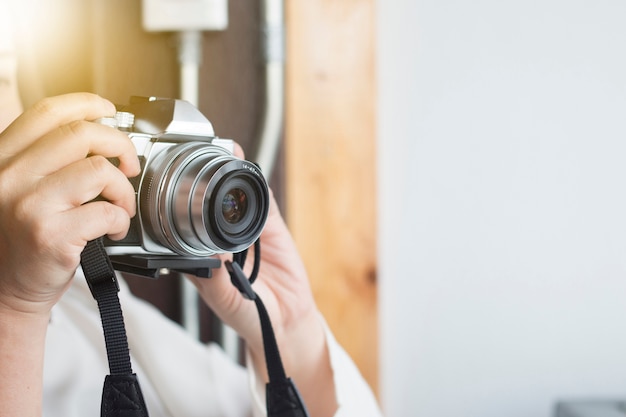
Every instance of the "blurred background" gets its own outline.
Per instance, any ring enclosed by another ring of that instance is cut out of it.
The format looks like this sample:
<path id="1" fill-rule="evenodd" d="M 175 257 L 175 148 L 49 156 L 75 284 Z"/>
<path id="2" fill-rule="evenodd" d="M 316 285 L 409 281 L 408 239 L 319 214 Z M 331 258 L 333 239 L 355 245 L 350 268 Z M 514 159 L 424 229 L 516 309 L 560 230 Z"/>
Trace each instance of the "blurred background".
<path id="1" fill-rule="evenodd" d="M 622 400 L 626 393 L 626 216 L 626 60 L 624 56 L 626 3 L 612 0 L 472 1 L 417 0 L 377 2 L 377 107 L 380 330 L 383 403 L 389 416 L 418 416 L 545 417 L 554 415 L 557 401 Z M 623 416 L 626 411 L 615 408 L 588 415 Z"/>
<path id="2" fill-rule="evenodd" d="M 315 296 L 331 327 L 373 387 L 388 417 L 418 416 L 545 417 L 557 415 L 556 404 L 566 401 L 619 401 L 626 398 L 626 224 L 626 123 L 625 3 L 617 0 L 468 1 L 450 0 L 315 0 L 284 0 L 284 110 L 280 125 L 280 146 L 270 181 L 308 267 Z M 143 30 L 141 0 L 23 0 L 19 30 L 21 87 L 26 105 L 43 96 L 78 90 L 94 91 L 123 105 L 130 95 L 180 96 L 176 35 L 170 32 Z M 198 107 L 213 122 L 217 135 L 240 141 L 250 159 L 255 159 L 267 109 L 266 67 L 268 30 L 263 21 L 266 3 L 249 0 L 229 0 L 227 28 L 203 32 Z M 181 320 L 180 288 L 175 279 L 130 280 L 133 290 L 152 301 L 174 320 Z M 201 312 L 201 338 L 214 339 L 218 328 L 205 311 Z"/>

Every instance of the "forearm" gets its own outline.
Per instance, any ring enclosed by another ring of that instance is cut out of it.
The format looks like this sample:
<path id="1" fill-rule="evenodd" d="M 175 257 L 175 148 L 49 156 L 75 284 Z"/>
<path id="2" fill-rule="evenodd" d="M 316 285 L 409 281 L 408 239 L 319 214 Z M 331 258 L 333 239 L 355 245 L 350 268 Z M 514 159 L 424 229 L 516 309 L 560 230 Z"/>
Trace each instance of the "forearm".
<path id="1" fill-rule="evenodd" d="M 27 313 L 9 311 L 0 305 L 0 415 L 4 417 L 40 417 L 41 413 L 44 347 L 45 343 L 45 336 L 49 317 Z"/>

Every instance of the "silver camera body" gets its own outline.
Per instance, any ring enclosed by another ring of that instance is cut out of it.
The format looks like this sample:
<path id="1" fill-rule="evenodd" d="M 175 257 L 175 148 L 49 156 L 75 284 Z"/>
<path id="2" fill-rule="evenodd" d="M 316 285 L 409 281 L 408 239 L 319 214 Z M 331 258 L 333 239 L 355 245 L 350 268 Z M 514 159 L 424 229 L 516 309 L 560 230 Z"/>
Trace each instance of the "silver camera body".
<path id="1" fill-rule="evenodd" d="M 132 180 L 137 200 L 137 214 L 132 220 L 128 235 L 120 241 L 104 240 L 109 255 L 176 255 L 192 258 L 204 258 L 218 253 L 239 252 L 251 246 L 261 234 L 269 211 L 269 193 L 267 183 L 260 170 L 254 163 L 235 157 L 233 141 L 216 137 L 211 123 L 198 109 L 186 101 L 170 99 L 132 97 L 129 106 L 121 107 L 114 118 L 104 118 L 97 121 L 127 132 L 137 151 L 142 167 L 140 175 Z"/>

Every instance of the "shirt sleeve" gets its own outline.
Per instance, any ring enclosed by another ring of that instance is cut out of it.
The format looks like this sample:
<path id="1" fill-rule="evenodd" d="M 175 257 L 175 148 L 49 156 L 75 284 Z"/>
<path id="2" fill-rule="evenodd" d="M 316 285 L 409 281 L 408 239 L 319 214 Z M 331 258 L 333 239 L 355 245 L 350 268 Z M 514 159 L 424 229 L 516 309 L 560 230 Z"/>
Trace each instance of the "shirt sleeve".
<path id="1" fill-rule="evenodd" d="M 382 413 L 373 392 L 350 357 L 337 341 L 324 320 L 320 315 L 323 322 L 326 335 L 326 341 L 331 363 L 336 391 L 336 397 L 339 407 L 334 417 L 382 417 Z M 267 417 L 265 402 L 265 385 L 257 375 L 248 352 L 246 359 L 248 366 L 248 375 L 250 387 L 252 393 L 253 417 Z"/>

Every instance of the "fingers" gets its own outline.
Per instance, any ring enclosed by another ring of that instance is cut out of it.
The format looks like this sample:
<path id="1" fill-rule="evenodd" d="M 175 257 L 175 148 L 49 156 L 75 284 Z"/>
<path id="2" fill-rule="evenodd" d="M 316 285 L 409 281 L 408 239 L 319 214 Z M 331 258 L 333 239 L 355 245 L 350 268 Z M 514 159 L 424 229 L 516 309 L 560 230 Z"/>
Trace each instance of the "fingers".
<path id="1" fill-rule="evenodd" d="M 234 147 L 233 154 L 237 157 L 241 159 L 244 159 L 245 157 L 243 149 L 236 141 L 234 144 Z"/>
<path id="2" fill-rule="evenodd" d="M 130 218 L 125 210 L 120 207 L 105 201 L 94 201 L 66 212 L 61 217 L 61 221 L 65 226 L 66 230 L 79 234 L 80 242 L 77 243 L 82 247 L 86 242 L 102 236 L 107 235 L 114 240 L 118 240 L 125 237 L 130 227 Z M 98 218 L 98 222 L 93 220 Z"/>
<path id="3" fill-rule="evenodd" d="M 102 156 L 93 156 L 74 163 L 42 179 L 37 193 L 42 200 L 52 204 L 59 211 L 69 210 L 89 202 L 99 196 L 111 203 L 123 209 L 130 217 L 134 216 L 136 210 L 134 189 L 123 173 Z"/>
<path id="4" fill-rule="evenodd" d="M 100 155 L 107 158 L 118 158 L 120 162 L 119 169 L 128 176 L 134 176 L 139 174 L 140 167 L 135 148 L 129 138 L 125 133 L 107 126 L 85 121 L 74 121 L 59 127 L 50 132 L 21 152 L 17 168 L 26 171 L 43 176 L 50 174 L 76 161 L 84 159 L 89 155 Z"/>
<path id="5" fill-rule="evenodd" d="M 56 265 L 70 272 L 76 269 L 80 260 L 80 254 L 87 242 L 107 234 L 114 239 L 119 239 L 125 237 L 130 225 L 130 219 L 128 215 L 123 209 L 105 201 L 97 201 L 60 213 L 48 213 L 46 217 L 31 213 L 23 213 L 16 218 L 19 224 L 21 235 L 19 241 L 14 242 L 14 246 L 6 247 L 3 255 L 8 253 L 11 260 L 16 260 L 23 263 L 19 268 L 40 270 L 41 275 L 23 276 L 34 280 L 45 278 L 50 271 Z M 21 273 L 12 277 L 19 278 Z M 3 268 L 7 266 L 0 263 Z"/>
<path id="6" fill-rule="evenodd" d="M 84 223 L 81 229 L 67 230 L 68 238 L 74 241 L 83 231 L 91 238 L 106 234 L 121 237 L 126 233 L 130 219 L 135 213 L 135 193 L 127 178 L 139 174 L 140 168 L 135 148 L 126 133 L 89 121 L 102 117 L 114 115 L 115 107 L 108 101 L 94 94 L 79 93 L 43 99 L 24 113 L 0 135 L 0 193 L 3 197 L 3 205 L 26 215 L 24 225 L 37 224 L 38 218 L 52 220 L 71 212 L 97 214 L 91 217 L 77 217 L 76 223 Z M 120 163 L 117 169 L 107 158 L 117 158 Z M 92 202 L 98 195 L 107 201 Z"/>
<path id="7" fill-rule="evenodd" d="M 100 156 L 94 156 L 75 163 L 53 174 L 43 178 L 30 187 L 26 187 L 21 193 L 18 189 L 3 188 L 2 192 L 8 197 L 13 196 L 13 208 L 6 210 L 13 213 L 17 222 L 23 229 L 22 234 L 32 230 L 42 231 L 52 234 L 48 237 L 56 239 L 62 237 L 78 246 L 107 233 L 114 238 L 121 238 L 126 234 L 130 221 L 136 210 L 134 189 L 122 172 L 117 169 L 107 160 Z M 105 201 L 91 201 L 101 194 Z M 12 229 L 14 225 L 6 224 L 7 228 Z"/>
<path id="8" fill-rule="evenodd" d="M 276 235 L 281 236 L 285 234 L 289 234 L 287 226 L 281 214 L 280 209 L 274 195 L 273 191 L 269 189 L 270 196 L 270 200 L 268 218 L 265 227 L 261 236 L 261 240 L 273 239 Z"/>
<path id="9" fill-rule="evenodd" d="M 13 155 L 27 148 L 45 134 L 62 126 L 77 120 L 94 120 L 101 117 L 111 116 L 115 114 L 115 107 L 111 102 L 96 95 L 87 93 L 75 93 L 43 99 L 26 111 L 11 124 L 5 131 L 0 134 L 0 154 Z"/>
<path id="10" fill-rule="evenodd" d="M 51 307 L 65 290 L 80 260 L 80 254 L 88 241 L 106 235 L 117 240 L 125 236 L 135 211 L 135 192 L 127 177 L 137 175 L 140 169 L 135 149 L 127 135 L 115 129 L 90 122 L 95 119 L 114 115 L 115 109 L 111 103 L 93 94 L 71 94 L 42 100 L 24 113 L 0 134 L 0 284 L 16 307 L 24 311 L 48 313 Z M 107 158 L 118 158 L 120 162 L 119 170 Z M 104 200 L 93 200 L 100 195 Z"/>

